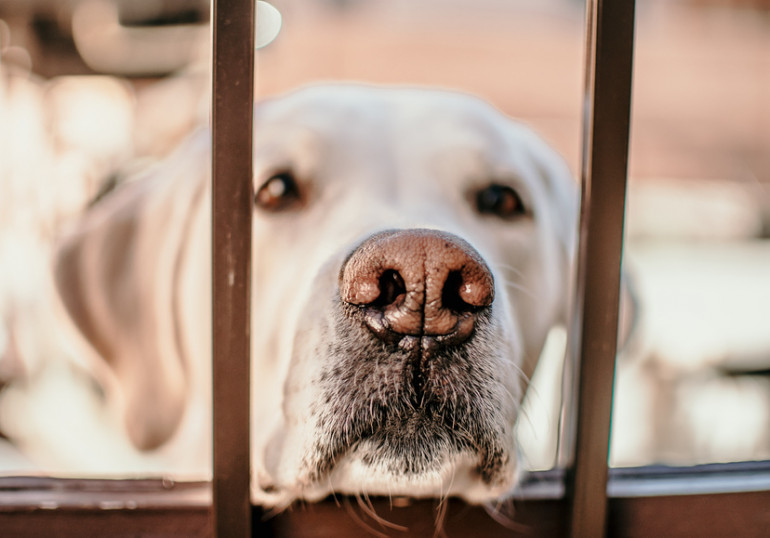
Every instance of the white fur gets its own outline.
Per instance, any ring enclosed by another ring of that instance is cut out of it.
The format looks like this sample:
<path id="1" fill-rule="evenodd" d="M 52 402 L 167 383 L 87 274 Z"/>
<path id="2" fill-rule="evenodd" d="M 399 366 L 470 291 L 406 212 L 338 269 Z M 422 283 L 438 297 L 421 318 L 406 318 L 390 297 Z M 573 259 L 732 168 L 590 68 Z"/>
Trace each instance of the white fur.
<path id="1" fill-rule="evenodd" d="M 539 137 L 474 97 L 442 91 L 340 85 L 311 87 L 259 104 L 255 114 L 254 191 L 273 173 L 290 168 L 308 191 L 306 203 L 296 210 L 270 214 L 255 209 L 253 217 L 252 345 L 252 410 L 253 496 L 260 504 L 281 506 L 298 497 L 318 499 L 332 492 L 426 496 L 457 495 L 476 503 L 503 496 L 514 487 L 519 467 L 512 430 L 523 394 L 550 327 L 563 320 L 568 294 L 569 266 L 576 221 L 577 194 L 565 164 Z M 445 459 L 435 472 L 402 478 L 347 454 L 321 482 L 308 480 L 306 462 L 324 427 L 310 410 L 319 403 L 319 388 L 313 383 L 322 367 L 336 358 L 320 354 L 323 321 L 329 323 L 341 264 L 356 244 L 378 231 L 405 228 L 429 228 L 454 233 L 475 247 L 492 271 L 496 285 L 493 310 L 495 357 L 481 359 L 494 375 L 501 406 L 490 428 L 504 430 L 508 461 L 504 479 L 492 484 L 481 483 L 468 453 Z M 200 131 L 159 167 L 121 188 L 90 211 L 62 243 L 57 280 L 76 323 L 82 327 L 82 311 L 90 314 L 91 333 L 107 343 L 112 355 L 106 363 L 98 354 L 106 344 L 93 345 L 87 368 L 98 378 L 127 427 L 122 439 L 153 447 L 152 458 L 186 468 L 209 469 L 210 373 L 210 153 L 208 133 Z M 509 221 L 476 213 L 467 193 L 493 182 L 513 184 L 533 216 Z M 104 256 L 131 247 L 117 271 Z"/>

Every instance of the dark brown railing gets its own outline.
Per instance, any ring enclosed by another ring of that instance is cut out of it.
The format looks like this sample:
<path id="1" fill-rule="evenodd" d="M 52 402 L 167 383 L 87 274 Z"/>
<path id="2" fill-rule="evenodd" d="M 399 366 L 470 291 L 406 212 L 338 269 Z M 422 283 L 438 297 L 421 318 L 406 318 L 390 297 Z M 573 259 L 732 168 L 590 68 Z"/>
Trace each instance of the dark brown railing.
<path id="1" fill-rule="evenodd" d="M 607 462 L 616 341 L 628 141 L 634 25 L 634 0 L 590 0 L 588 9 L 582 203 L 575 306 L 568 365 L 574 372 L 565 424 L 566 469 L 531 474 L 508 510 L 514 520 L 502 526 L 481 508 L 448 501 L 443 524 L 449 536 L 686 536 L 770 536 L 770 462 L 744 462 L 683 468 L 653 467 L 609 470 Z M 213 157 L 214 483 L 174 483 L 164 480 L 66 480 L 50 478 L 0 478 L 0 536 L 214 536 L 361 537 L 364 527 L 387 533 L 356 501 L 346 498 L 300 506 L 268 519 L 249 503 L 249 316 L 252 114 L 254 69 L 254 0 L 213 0 Z M 433 536 L 437 502 L 400 500 L 398 508 L 387 499 L 373 499 L 370 507 L 393 524 L 409 527 L 391 532 L 392 536 Z"/>
<path id="2" fill-rule="evenodd" d="M 570 529 L 571 536 L 604 536 L 611 412 L 617 336 L 630 123 L 635 0 L 592 0 L 587 3 L 584 112 L 583 121 L 582 190 L 577 259 L 576 291 L 570 336 L 569 372 L 573 372 L 573 390 L 564 414 L 566 432 L 574 432 L 561 439 L 569 448 L 567 495 L 571 502 Z"/>
<path id="3" fill-rule="evenodd" d="M 572 347 L 576 382 L 573 400 L 574 439 L 567 491 L 571 500 L 570 527 L 572 536 L 602 536 L 606 519 L 609 435 L 616 346 L 629 129 L 635 0 L 590 1 L 587 19 L 587 37 L 582 204 Z M 243 46 L 254 42 L 253 0 L 214 0 L 214 81 L 213 104 L 214 162 L 214 420 L 214 511 L 217 530 L 230 536 L 245 536 L 249 533 L 247 521 L 235 521 L 248 501 L 248 488 L 241 478 L 249 476 L 248 437 L 240 428 L 247 427 L 248 379 L 249 270 L 251 139 L 251 115 L 253 95 L 253 49 Z"/>
<path id="4" fill-rule="evenodd" d="M 212 88 L 213 262 L 213 481 L 214 525 L 218 536 L 249 536 L 251 523 L 249 490 L 250 470 L 250 425 L 249 421 L 250 381 L 250 304 L 252 179 L 252 116 L 254 92 L 254 58 L 255 0 L 214 0 L 212 8 L 213 48 Z"/>

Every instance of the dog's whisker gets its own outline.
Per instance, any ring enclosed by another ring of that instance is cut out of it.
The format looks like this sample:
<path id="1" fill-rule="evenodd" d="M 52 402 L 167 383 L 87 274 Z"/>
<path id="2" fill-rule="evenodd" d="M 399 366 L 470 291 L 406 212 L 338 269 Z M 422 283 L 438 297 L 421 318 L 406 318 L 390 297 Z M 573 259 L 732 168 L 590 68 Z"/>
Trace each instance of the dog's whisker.
<path id="1" fill-rule="evenodd" d="M 513 518 L 515 512 L 515 508 L 512 498 L 504 501 L 492 502 L 484 503 L 482 506 L 485 511 L 495 522 L 504 527 L 519 534 L 526 534 L 529 529 L 526 525 L 516 522 Z M 505 514 L 501 508 L 506 505 L 508 511 L 511 515 Z"/>
<path id="2" fill-rule="evenodd" d="M 350 503 L 348 496 L 343 497 L 344 506 L 346 511 L 353 521 L 359 526 L 364 529 L 369 533 L 380 538 L 388 538 L 388 535 L 374 528 L 361 518 L 355 509 Z M 360 506 L 361 502 L 358 492 L 355 496 Z"/>
<path id="3" fill-rule="evenodd" d="M 531 412 L 524 408 L 520 408 L 517 413 L 519 420 L 523 419 L 533 432 L 536 432 L 535 422 L 532 418 Z"/>
<path id="4" fill-rule="evenodd" d="M 524 293 L 530 298 L 537 301 L 537 297 L 532 290 L 518 282 L 518 281 L 526 279 L 524 273 L 518 268 L 504 264 L 497 264 L 496 267 L 501 270 L 501 278 L 505 287 Z M 507 273 L 513 273 L 511 274 L 505 274 Z"/>
<path id="5" fill-rule="evenodd" d="M 454 483 L 457 471 L 457 466 L 454 462 L 451 466 L 451 470 L 449 484 L 448 482 L 447 487 L 440 491 L 439 500 L 443 502 L 449 498 L 450 492 Z"/>
<path id="6" fill-rule="evenodd" d="M 373 520 L 382 527 L 403 532 L 407 532 L 409 528 L 392 522 L 379 515 L 376 511 L 367 493 L 362 493 L 355 496 L 361 510 Z"/>
<path id="7" fill-rule="evenodd" d="M 516 378 L 518 378 L 525 383 L 525 385 L 529 386 L 531 382 L 531 377 L 525 373 L 519 364 L 512 360 L 508 360 L 510 361 L 506 361 L 506 365 L 513 373 Z"/>
<path id="8" fill-rule="evenodd" d="M 524 278 L 525 276 L 522 270 L 512 265 L 500 262 L 499 261 L 495 262 L 493 260 L 494 267 L 495 267 L 503 271 L 508 271 L 514 274 L 514 276 L 520 278 Z"/>
<path id="9" fill-rule="evenodd" d="M 540 405 L 542 409 L 547 409 L 548 407 L 544 398 L 537 386 L 533 385 L 529 387 L 528 392 L 527 398 L 530 399 L 530 406 Z"/>
<path id="10" fill-rule="evenodd" d="M 339 508 L 341 507 L 341 503 L 337 495 L 337 492 L 334 490 L 330 480 L 329 482 L 330 495 L 334 501 L 335 505 Z"/>
<path id="11" fill-rule="evenodd" d="M 520 292 L 525 295 L 532 300 L 536 302 L 539 298 L 533 291 L 526 287 L 513 281 L 508 279 L 504 279 L 503 284 L 506 288 Z"/>
<path id="12" fill-rule="evenodd" d="M 446 487 L 441 493 L 438 500 L 438 504 L 436 508 L 436 516 L 434 520 L 434 531 L 433 538 L 445 537 L 445 522 L 448 511 L 449 497 L 449 493 L 452 489 L 456 474 L 457 468 L 454 463 L 451 467 L 451 473 L 449 482 Z"/>
<path id="13" fill-rule="evenodd" d="M 447 536 L 445 530 L 445 521 L 448 510 L 448 500 L 444 497 L 439 503 L 436 516 L 434 520 L 434 529 L 433 538 L 444 538 Z"/>

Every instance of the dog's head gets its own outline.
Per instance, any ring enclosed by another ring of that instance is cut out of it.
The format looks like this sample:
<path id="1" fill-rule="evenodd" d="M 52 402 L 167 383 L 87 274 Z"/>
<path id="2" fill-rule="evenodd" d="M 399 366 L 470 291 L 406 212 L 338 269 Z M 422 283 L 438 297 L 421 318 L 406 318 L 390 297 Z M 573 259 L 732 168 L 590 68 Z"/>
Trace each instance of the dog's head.
<path id="1" fill-rule="evenodd" d="M 575 185 L 560 158 L 530 131 L 475 98 L 451 92 L 344 85 L 311 87 L 259 104 L 255 113 L 252 316 L 252 442 L 255 498 L 265 505 L 283 504 L 297 498 L 317 499 L 331 492 L 433 496 L 458 495 L 475 502 L 498 497 L 514 487 L 518 469 L 513 429 L 521 399 L 549 329 L 564 318 L 577 204 Z M 77 323 L 114 371 L 134 441 L 147 447 L 161 444 L 182 427 L 192 393 L 207 393 L 206 367 L 209 329 L 207 159 L 188 149 L 175 157 L 152 176 L 93 210 L 98 214 L 62 248 L 58 273 L 63 297 Z M 90 235 L 101 235 L 102 252 L 112 250 L 112 261 L 98 264 Z M 173 297 L 173 307 L 160 306 L 162 292 Z M 104 299 L 91 289 L 95 283 L 108 290 Z M 187 214 L 194 206 L 203 217 Z"/>
<path id="2" fill-rule="evenodd" d="M 379 89 L 344 86 L 306 89 L 259 106 L 255 115 L 254 300 L 254 449 L 260 495 L 319 497 L 331 491 L 421 495 L 456 494 L 475 501 L 498 496 L 514 484 L 517 462 L 512 430 L 522 395 L 548 331 L 564 314 L 570 247 L 576 219 L 576 191 L 566 167 L 554 153 L 528 129 L 511 121 L 487 104 L 462 94 L 408 89 Z M 261 364 L 269 364 L 274 373 L 265 377 Z"/>

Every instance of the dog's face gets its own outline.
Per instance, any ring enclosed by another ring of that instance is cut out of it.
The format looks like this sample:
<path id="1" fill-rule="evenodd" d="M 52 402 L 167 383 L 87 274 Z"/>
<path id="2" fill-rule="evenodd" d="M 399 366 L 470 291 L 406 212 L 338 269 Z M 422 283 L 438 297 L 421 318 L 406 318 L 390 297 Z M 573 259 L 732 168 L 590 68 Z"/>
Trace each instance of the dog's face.
<path id="1" fill-rule="evenodd" d="M 253 443 L 257 498 L 268 505 L 296 497 L 319 498 L 330 492 L 419 495 L 459 495 L 473 502 L 498 497 L 514 485 L 518 468 L 512 430 L 523 392 L 549 328 L 563 315 L 567 293 L 567 268 L 576 207 L 574 186 L 561 160 L 526 128 L 513 123 L 484 103 L 455 93 L 344 86 L 307 89 L 259 106 L 255 116 L 253 260 Z"/>
<path id="2" fill-rule="evenodd" d="M 520 401 L 549 329 L 563 318 L 577 203 L 575 188 L 562 160 L 531 132 L 477 99 L 455 93 L 410 89 L 386 89 L 344 85 L 312 87 L 259 104 L 255 113 L 252 299 L 252 407 L 253 495 L 260 504 L 281 506 L 296 498 L 317 499 L 331 492 L 425 496 L 458 495 L 475 502 L 499 497 L 514 487 L 518 466 L 513 430 Z M 108 394 L 121 404 L 128 433 L 136 446 L 169 451 L 174 459 L 206 446 L 206 414 L 210 409 L 210 206 L 208 137 L 195 137 L 147 177 L 126 185 L 92 208 L 59 250 L 57 278 L 62 298 L 76 324 L 100 356 Z"/>

